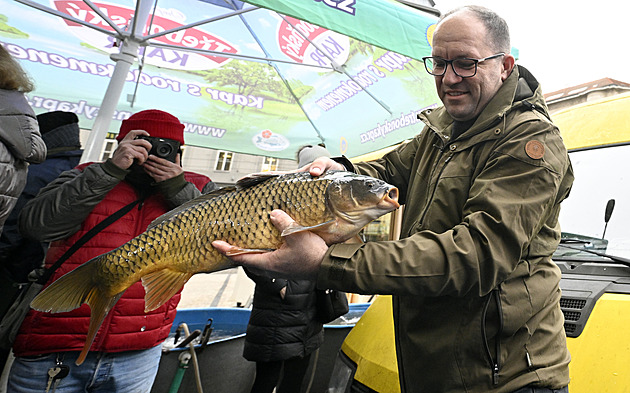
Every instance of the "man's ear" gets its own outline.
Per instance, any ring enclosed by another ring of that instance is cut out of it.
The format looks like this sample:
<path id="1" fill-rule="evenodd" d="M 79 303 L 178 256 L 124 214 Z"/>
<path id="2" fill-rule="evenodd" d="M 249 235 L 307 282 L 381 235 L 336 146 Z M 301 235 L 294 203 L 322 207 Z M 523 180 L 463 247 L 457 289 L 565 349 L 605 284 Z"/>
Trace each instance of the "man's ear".
<path id="1" fill-rule="evenodd" d="M 501 76 L 501 80 L 504 81 L 508 78 L 512 71 L 515 65 L 515 59 L 512 55 L 508 54 L 507 54 L 503 56 L 503 63 L 502 61 L 503 70 Z"/>
<path id="2" fill-rule="evenodd" d="M 505 55 L 504 57 L 503 55 L 503 60 L 502 67 L 503 65 L 503 70 L 501 73 L 501 81 L 504 82 L 512 72 L 514 68 L 516 61 L 512 55 Z"/>

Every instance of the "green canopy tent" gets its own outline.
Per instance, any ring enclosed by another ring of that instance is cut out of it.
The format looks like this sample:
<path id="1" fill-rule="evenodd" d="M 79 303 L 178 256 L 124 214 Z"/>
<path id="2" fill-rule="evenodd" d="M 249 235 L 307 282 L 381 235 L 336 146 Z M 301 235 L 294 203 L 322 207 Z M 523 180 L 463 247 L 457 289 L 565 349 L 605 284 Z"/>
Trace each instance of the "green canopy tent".
<path id="1" fill-rule="evenodd" d="M 172 112 L 186 124 L 186 144 L 280 158 L 294 158 L 296 149 L 305 144 L 325 143 L 333 154 L 359 155 L 397 143 L 418 133 L 417 112 L 438 103 L 431 78 L 417 59 L 430 53 L 431 32 L 436 20 L 435 13 L 421 11 L 392 0 L 334 1 L 295 0 L 290 2 L 270 1 L 178 0 L 113 0 L 106 3 L 76 0 L 14 0 L 0 10 L 0 42 L 21 61 L 36 81 L 37 89 L 27 97 L 37 112 L 59 109 L 78 113 L 81 127 L 91 129 L 83 160 L 98 161 L 107 132 L 116 132 L 120 121 L 138 110 L 156 108 Z"/>

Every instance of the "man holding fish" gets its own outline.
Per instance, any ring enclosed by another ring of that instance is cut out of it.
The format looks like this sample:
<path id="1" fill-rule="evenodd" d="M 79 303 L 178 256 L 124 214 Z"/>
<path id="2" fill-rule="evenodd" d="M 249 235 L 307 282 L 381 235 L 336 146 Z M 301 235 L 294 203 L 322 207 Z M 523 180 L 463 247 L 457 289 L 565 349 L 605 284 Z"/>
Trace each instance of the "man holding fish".
<path id="1" fill-rule="evenodd" d="M 40 241 L 53 241 L 46 259 L 47 268 L 89 230 L 124 206 L 137 203 L 130 211 L 98 233 L 66 260 L 56 271 L 51 282 L 92 258 L 115 248 L 143 232 L 154 219 L 181 204 L 215 188 L 207 176 L 182 171 L 180 145 L 184 143 L 184 127 L 174 115 L 158 110 L 144 110 L 123 121 L 117 138 L 119 144 L 112 157 L 103 163 L 86 163 L 61 174 L 24 207 L 20 216 L 20 227 L 23 233 Z M 99 332 L 90 323 L 90 308 L 86 305 L 73 311 L 53 314 L 31 310 L 25 319 L 16 338 L 13 349 L 15 356 L 8 383 L 8 392 L 40 392 L 44 391 L 71 392 L 83 391 L 102 392 L 150 392 L 157 371 L 161 354 L 161 344 L 168 335 L 175 316 L 179 293 L 159 307 L 145 314 L 143 285 L 137 283 L 120 296 L 116 305 L 107 305 L 109 311 Z M 94 335 L 90 353 L 78 354 L 90 334 Z M 91 280 L 91 275 L 77 279 L 79 283 Z M 67 294 L 74 297 L 76 287 L 71 287 Z M 163 149 L 154 153 L 152 149 L 155 145 Z M 174 149 L 167 155 L 161 155 L 169 149 Z M 79 368 L 75 362 L 84 364 Z M 147 140 L 149 136 L 157 139 Z"/>
<path id="2" fill-rule="evenodd" d="M 568 196 L 573 180 L 571 165 L 558 129 L 551 122 L 538 81 L 523 67 L 514 64 L 506 22 L 489 9 L 467 5 L 441 16 L 434 33 L 432 55 L 424 59 L 427 71 L 435 77 L 437 92 L 444 106 L 418 115 L 427 126 L 418 136 L 379 159 L 354 166 L 347 161 L 320 158 L 304 169 L 317 177 L 329 169 L 348 170 L 384 180 L 398 188 L 400 201 L 405 207 L 400 240 L 357 244 L 331 244 L 310 231 L 289 234 L 278 251 L 241 256 L 238 247 L 222 241 L 213 241 L 213 245 L 240 265 L 270 271 L 277 277 L 317 279 L 318 288 L 329 288 L 356 293 L 393 295 L 393 312 L 400 383 L 403 392 L 538 392 L 568 392 L 570 356 L 567 349 L 560 306 L 559 269 L 550 259 L 560 239 L 558 216 L 561 202 Z M 281 231 L 296 225 L 295 218 L 278 209 L 271 213 L 272 223 Z"/>

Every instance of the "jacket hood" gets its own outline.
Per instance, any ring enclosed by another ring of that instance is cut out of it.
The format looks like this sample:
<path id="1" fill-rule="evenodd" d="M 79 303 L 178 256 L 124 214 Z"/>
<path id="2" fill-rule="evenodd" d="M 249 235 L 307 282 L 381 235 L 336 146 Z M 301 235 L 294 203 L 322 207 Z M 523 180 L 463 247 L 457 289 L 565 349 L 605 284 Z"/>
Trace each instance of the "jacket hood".
<path id="1" fill-rule="evenodd" d="M 80 134 L 78 123 L 72 123 L 59 126 L 48 130 L 42 134 L 42 138 L 46 144 L 48 150 L 48 154 L 54 154 L 61 151 L 77 150 L 81 147 L 79 134 Z"/>
<path id="2" fill-rule="evenodd" d="M 524 66 L 517 66 L 519 76 L 515 94 L 513 101 L 514 104 L 522 102 L 526 105 L 536 109 L 549 119 L 550 119 L 546 102 L 543 95 L 540 83 L 537 80 Z"/>

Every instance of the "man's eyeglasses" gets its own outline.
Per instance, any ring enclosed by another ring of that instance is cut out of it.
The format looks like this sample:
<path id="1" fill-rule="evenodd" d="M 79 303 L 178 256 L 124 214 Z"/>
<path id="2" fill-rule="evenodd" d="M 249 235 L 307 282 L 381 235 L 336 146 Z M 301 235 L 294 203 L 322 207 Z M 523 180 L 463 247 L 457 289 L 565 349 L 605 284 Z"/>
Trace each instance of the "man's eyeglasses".
<path id="1" fill-rule="evenodd" d="M 445 74 L 449 63 L 455 73 L 455 74 L 462 78 L 468 78 L 476 75 L 478 64 L 485 61 L 506 55 L 502 52 L 497 54 L 480 59 L 466 58 L 460 58 L 451 60 L 447 60 L 439 57 L 430 56 L 422 58 L 426 69 L 429 74 L 436 76 L 441 76 Z"/>

